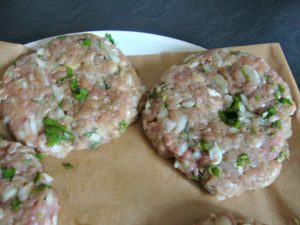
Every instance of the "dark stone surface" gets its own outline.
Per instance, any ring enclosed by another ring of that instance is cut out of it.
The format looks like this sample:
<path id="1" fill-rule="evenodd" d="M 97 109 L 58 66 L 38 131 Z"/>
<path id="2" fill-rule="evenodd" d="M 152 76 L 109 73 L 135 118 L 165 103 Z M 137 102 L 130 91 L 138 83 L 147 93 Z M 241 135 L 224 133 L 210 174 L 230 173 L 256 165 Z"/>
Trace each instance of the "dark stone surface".
<path id="1" fill-rule="evenodd" d="M 108 1 L 98 0 L 7 0 L 0 0 L 0 40 L 21 43 L 25 43 L 50 36 L 66 33 L 93 30 L 128 30 L 154 33 L 168 36 L 194 43 L 207 48 L 253 44 L 269 42 L 280 42 L 299 87 L 300 83 L 300 0 L 249 0 L 171 0 L 162 1 L 150 0 L 112 0 Z"/>

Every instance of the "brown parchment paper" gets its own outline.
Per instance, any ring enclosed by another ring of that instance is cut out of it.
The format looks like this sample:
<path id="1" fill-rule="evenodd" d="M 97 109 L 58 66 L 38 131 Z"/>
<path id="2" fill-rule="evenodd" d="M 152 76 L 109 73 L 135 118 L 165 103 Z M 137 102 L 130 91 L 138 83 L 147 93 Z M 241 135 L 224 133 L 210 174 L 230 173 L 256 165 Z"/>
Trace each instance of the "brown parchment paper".
<path id="1" fill-rule="evenodd" d="M 195 183 L 188 180 L 173 168 L 172 164 L 158 155 L 144 135 L 141 126 L 140 119 L 131 125 L 121 137 L 95 150 L 73 152 L 64 159 L 48 158 L 44 159 L 43 164 L 47 173 L 54 177 L 53 187 L 58 193 L 61 207 L 59 215 L 59 225 L 189 225 L 213 212 L 222 212 L 229 210 L 238 215 L 243 215 L 255 218 L 263 222 L 275 225 L 290 224 L 295 217 L 300 217 L 300 128 L 299 115 L 297 121 L 296 114 L 293 118 L 293 137 L 289 140 L 291 153 L 289 161 L 285 161 L 280 177 L 269 187 L 262 190 L 250 191 L 236 197 L 222 201 L 218 201 L 203 190 Z M 150 87 L 157 82 L 160 75 L 173 64 L 180 63 L 188 53 L 164 54 L 129 57 L 146 87 Z M 298 89 L 279 44 L 264 44 L 260 45 L 238 47 L 234 48 L 250 52 L 262 57 L 280 74 L 289 85 L 299 110 L 300 96 Z M 20 45 L 0 42 L 0 68 L 4 68 L 10 63 L 14 61 L 18 56 L 27 52 L 26 48 Z M 65 161 L 73 164 L 75 168 L 67 170 L 61 165 Z"/>

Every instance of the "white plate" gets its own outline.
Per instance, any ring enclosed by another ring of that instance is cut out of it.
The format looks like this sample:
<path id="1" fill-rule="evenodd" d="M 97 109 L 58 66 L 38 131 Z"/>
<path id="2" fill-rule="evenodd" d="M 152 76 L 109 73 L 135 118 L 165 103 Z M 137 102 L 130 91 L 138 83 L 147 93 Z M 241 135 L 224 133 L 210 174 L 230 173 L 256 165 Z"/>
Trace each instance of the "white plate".
<path id="1" fill-rule="evenodd" d="M 103 37 L 106 33 L 110 33 L 114 39 L 117 43 L 117 47 L 121 49 L 125 55 L 135 55 L 158 54 L 164 52 L 192 52 L 196 51 L 203 50 L 203 48 L 199 46 L 183 41 L 176 39 L 159 35 L 139 32 L 123 31 L 115 31 L 108 30 L 104 31 L 93 31 L 76 33 L 68 34 L 68 35 L 84 33 L 92 33 L 99 36 Z M 43 39 L 25 44 L 25 46 L 30 48 L 35 49 L 39 48 L 39 46 L 46 44 L 52 37 Z"/>

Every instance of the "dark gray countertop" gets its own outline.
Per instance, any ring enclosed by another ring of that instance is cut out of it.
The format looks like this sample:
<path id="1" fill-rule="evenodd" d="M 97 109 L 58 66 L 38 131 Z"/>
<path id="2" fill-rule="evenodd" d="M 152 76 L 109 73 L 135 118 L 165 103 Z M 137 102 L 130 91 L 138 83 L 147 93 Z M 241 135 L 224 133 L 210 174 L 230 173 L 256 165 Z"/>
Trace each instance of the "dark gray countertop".
<path id="1" fill-rule="evenodd" d="M 128 30 L 155 33 L 181 39 L 208 48 L 253 44 L 269 42 L 279 42 L 282 47 L 299 87 L 300 85 L 300 0 L 252 0 L 248 1 L 236 0 L 170 0 L 166 1 L 142 0 L 113 0 L 109 1 L 97 0 L 54 0 L 50 1 L 36 0 L 0 0 L 0 40 L 21 43 L 25 43 L 50 36 L 66 33 L 93 30 Z"/>

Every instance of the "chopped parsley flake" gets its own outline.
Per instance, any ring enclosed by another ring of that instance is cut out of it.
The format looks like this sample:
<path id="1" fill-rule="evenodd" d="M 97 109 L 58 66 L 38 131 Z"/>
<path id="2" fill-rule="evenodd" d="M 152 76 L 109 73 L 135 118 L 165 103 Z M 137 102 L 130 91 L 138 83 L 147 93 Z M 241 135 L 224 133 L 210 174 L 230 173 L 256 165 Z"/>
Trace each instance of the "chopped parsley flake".
<path id="1" fill-rule="evenodd" d="M 261 95 L 256 95 L 255 98 L 256 101 L 260 101 L 261 99 Z"/>
<path id="2" fill-rule="evenodd" d="M 70 163 L 66 162 L 61 164 L 64 165 L 62 166 L 66 169 L 71 169 L 75 167 Z"/>
<path id="3" fill-rule="evenodd" d="M 238 117 L 238 113 L 241 100 L 240 96 L 239 95 L 235 95 L 233 98 L 233 101 L 230 107 L 223 111 L 219 111 L 218 114 L 219 118 L 226 124 L 236 128 L 240 128 L 240 122 Z"/>
<path id="4" fill-rule="evenodd" d="M 243 153 L 239 155 L 236 160 L 236 167 L 241 167 L 243 164 L 244 161 L 248 167 L 251 163 L 249 158 L 247 154 L 248 153 Z"/>
<path id="5" fill-rule="evenodd" d="M 75 77 L 73 77 L 70 82 L 70 85 L 73 97 L 79 101 L 82 101 L 86 99 L 88 95 L 88 91 L 87 88 L 80 88 L 77 80 Z"/>
<path id="6" fill-rule="evenodd" d="M 274 128 L 280 129 L 281 127 L 281 122 L 282 121 L 278 120 L 276 121 L 275 121 L 271 123 L 271 127 Z"/>
<path id="7" fill-rule="evenodd" d="M 278 89 L 280 92 L 281 93 L 285 92 L 285 89 L 282 84 L 279 84 L 278 87 Z"/>
<path id="8" fill-rule="evenodd" d="M 221 170 L 219 166 L 214 166 L 212 165 L 208 167 L 208 170 L 209 174 L 213 175 L 214 176 L 219 177 L 221 174 Z"/>
<path id="9" fill-rule="evenodd" d="M 90 47 L 92 44 L 92 43 L 91 39 L 87 38 L 86 38 L 82 40 L 82 45 L 86 47 Z"/>
<path id="10" fill-rule="evenodd" d="M 17 211 L 21 208 L 21 201 L 20 200 L 16 198 L 17 199 L 12 200 L 11 205 L 11 207 L 12 211 L 16 212 Z"/>
<path id="11" fill-rule="evenodd" d="M 2 178 L 12 180 L 13 176 L 14 177 L 16 170 L 14 167 L 8 167 L 10 168 L 3 167 L 2 170 Z"/>
<path id="12" fill-rule="evenodd" d="M 58 79 L 56 82 L 57 84 L 61 84 L 62 83 L 66 80 L 73 77 L 73 69 L 71 67 L 67 66 L 66 68 L 66 72 L 67 72 L 66 76 L 63 77 Z"/>
<path id="13" fill-rule="evenodd" d="M 274 115 L 276 115 L 276 110 L 274 106 L 270 106 L 272 107 L 269 107 L 266 111 L 262 112 L 261 116 L 265 119 L 270 117 Z"/>
<path id="14" fill-rule="evenodd" d="M 104 47 L 103 43 L 100 41 L 99 42 L 98 40 L 97 45 L 99 49 L 103 49 Z"/>
<path id="15" fill-rule="evenodd" d="M 46 189 L 46 188 L 50 188 L 52 187 L 46 184 L 42 183 L 38 185 L 33 188 L 32 193 L 33 194 L 35 194 L 40 192 Z"/>
<path id="16" fill-rule="evenodd" d="M 124 120 L 122 120 L 119 124 L 119 129 L 118 127 L 119 132 L 124 132 L 126 128 L 128 125 L 126 121 Z"/>
<path id="17" fill-rule="evenodd" d="M 157 89 L 155 88 L 153 88 L 151 92 L 148 94 L 148 98 L 150 99 L 153 98 L 157 98 L 158 96 Z"/>
<path id="18" fill-rule="evenodd" d="M 192 177 L 193 180 L 198 181 L 200 177 L 199 178 L 199 174 L 198 176 L 193 174 Z"/>
<path id="19" fill-rule="evenodd" d="M 285 159 L 285 155 L 283 151 L 280 151 L 278 155 L 275 159 L 276 161 L 281 162 Z"/>
<path id="20" fill-rule="evenodd" d="M 209 151 L 212 147 L 212 145 L 207 141 L 203 139 L 198 143 L 197 147 L 202 151 Z"/>
<path id="21" fill-rule="evenodd" d="M 292 105 L 292 103 L 290 99 L 282 97 L 283 98 L 281 98 L 277 101 L 282 104 Z"/>
<path id="22" fill-rule="evenodd" d="M 266 74 L 264 74 L 264 78 L 267 82 L 268 81 L 271 79 L 270 75 Z"/>
<path id="23" fill-rule="evenodd" d="M 43 160 L 44 159 L 44 155 L 41 153 L 36 153 L 35 156 L 38 160 Z"/>
<path id="24" fill-rule="evenodd" d="M 51 147 L 58 143 L 59 143 L 62 141 L 71 141 L 74 139 L 74 135 L 68 130 L 67 130 L 66 126 L 65 126 L 46 116 L 43 120 L 44 130 L 47 140 L 47 145 Z"/>
<path id="25" fill-rule="evenodd" d="M 246 72 L 243 66 L 240 67 L 241 71 L 242 74 L 247 82 L 248 81 L 250 80 L 250 77 Z"/>
<path id="26" fill-rule="evenodd" d="M 112 39 L 112 35 L 110 33 L 106 33 L 105 36 L 106 39 L 110 41 L 113 45 L 117 45 L 116 44 L 113 38 Z"/>
<path id="27" fill-rule="evenodd" d="M 38 170 L 38 173 L 37 171 L 33 180 L 34 184 L 37 184 L 38 183 L 40 179 L 41 174 Z"/>

